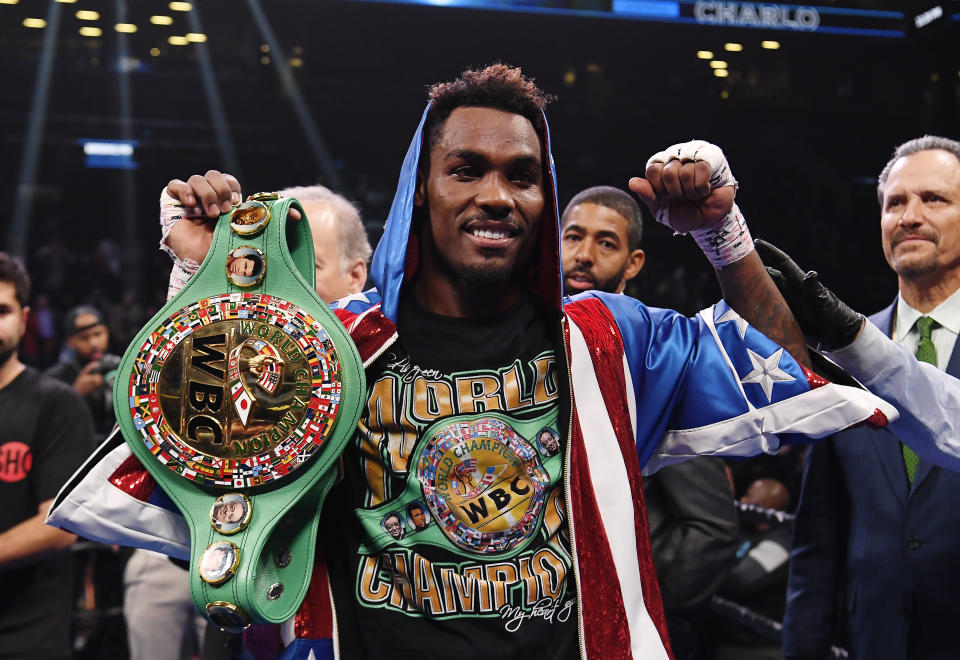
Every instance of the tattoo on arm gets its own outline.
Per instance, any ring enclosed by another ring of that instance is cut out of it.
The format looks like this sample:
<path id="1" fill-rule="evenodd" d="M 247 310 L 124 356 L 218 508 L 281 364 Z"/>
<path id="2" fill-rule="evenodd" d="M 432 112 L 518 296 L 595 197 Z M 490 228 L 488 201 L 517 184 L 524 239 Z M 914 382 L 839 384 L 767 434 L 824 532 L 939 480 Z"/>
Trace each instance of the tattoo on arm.
<path id="1" fill-rule="evenodd" d="M 804 337 L 788 305 L 767 273 L 755 250 L 745 258 L 716 271 L 725 300 L 736 312 L 768 337 L 788 350 L 797 361 L 810 369 L 811 364 Z"/>

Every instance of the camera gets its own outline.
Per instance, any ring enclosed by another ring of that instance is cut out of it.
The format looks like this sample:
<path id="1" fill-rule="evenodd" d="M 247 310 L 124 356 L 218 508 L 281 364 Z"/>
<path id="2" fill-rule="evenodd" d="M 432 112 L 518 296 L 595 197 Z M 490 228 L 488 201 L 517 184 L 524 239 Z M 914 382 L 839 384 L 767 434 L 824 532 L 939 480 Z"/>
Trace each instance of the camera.
<path id="1" fill-rule="evenodd" d="M 106 354 L 100 359 L 98 368 L 93 372 L 101 375 L 105 375 L 112 371 L 115 371 L 119 366 L 122 359 L 118 356 L 110 354 Z"/>

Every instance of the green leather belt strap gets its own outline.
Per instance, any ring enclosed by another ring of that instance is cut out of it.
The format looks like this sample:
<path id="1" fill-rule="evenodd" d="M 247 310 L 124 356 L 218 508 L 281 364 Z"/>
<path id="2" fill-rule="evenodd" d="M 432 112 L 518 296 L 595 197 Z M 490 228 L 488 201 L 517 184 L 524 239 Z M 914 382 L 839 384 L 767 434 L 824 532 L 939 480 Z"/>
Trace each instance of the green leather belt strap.
<path id="1" fill-rule="evenodd" d="M 312 570 L 321 504 L 336 478 L 335 460 L 357 426 L 365 389 L 362 362 L 346 331 L 314 291 L 314 255 L 308 222 L 287 221 L 290 206 L 304 212 L 297 201 L 261 192 L 219 219 L 208 255 L 193 278 L 139 333 L 122 358 L 114 394 L 115 413 L 128 445 L 184 514 L 191 531 L 191 593 L 197 607 L 222 628 L 236 632 L 255 622 L 279 623 L 293 616 L 305 596 Z"/>

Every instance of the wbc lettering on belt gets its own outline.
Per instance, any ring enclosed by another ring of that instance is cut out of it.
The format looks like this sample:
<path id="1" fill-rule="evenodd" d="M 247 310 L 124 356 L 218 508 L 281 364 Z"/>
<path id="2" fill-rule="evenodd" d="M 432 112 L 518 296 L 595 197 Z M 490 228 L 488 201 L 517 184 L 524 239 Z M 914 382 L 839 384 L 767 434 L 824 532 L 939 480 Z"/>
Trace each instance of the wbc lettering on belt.
<path id="1" fill-rule="evenodd" d="M 340 400 L 340 365 L 330 337 L 318 321 L 298 306 L 266 294 L 232 293 L 203 300 L 178 311 L 153 332 L 141 348 L 130 380 L 131 408 L 135 424 L 151 452 L 172 469 L 197 482 L 234 487 L 259 485 L 297 469 L 317 450 L 331 430 Z"/>

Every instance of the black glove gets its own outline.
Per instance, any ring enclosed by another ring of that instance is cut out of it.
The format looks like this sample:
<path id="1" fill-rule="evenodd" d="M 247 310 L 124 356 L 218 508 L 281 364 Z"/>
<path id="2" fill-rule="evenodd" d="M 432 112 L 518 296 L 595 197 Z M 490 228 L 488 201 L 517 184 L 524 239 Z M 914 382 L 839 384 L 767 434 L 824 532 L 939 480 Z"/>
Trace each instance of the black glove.
<path id="1" fill-rule="evenodd" d="M 865 321 L 863 316 L 849 307 L 820 282 L 818 274 L 814 271 L 805 272 L 785 253 L 773 245 L 762 240 L 755 240 L 755 246 L 768 272 L 786 300 L 805 335 L 814 339 L 826 350 L 835 350 L 848 346 L 858 335 Z"/>

